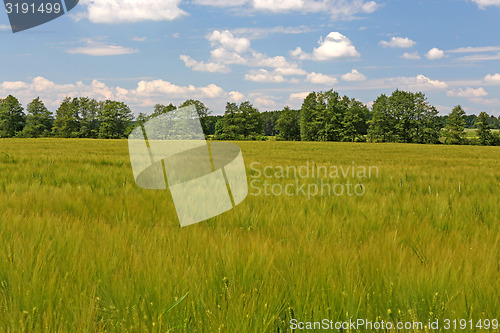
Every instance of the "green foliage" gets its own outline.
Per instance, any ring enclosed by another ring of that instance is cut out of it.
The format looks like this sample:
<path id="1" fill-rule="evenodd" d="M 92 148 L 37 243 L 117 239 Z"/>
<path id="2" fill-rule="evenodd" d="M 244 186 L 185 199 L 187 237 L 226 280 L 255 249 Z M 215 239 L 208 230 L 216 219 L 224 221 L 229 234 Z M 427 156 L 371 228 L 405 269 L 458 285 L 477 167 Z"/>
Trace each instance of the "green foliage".
<path id="1" fill-rule="evenodd" d="M 42 101 L 38 97 L 28 104 L 26 109 L 27 113 L 26 120 L 26 124 L 21 133 L 21 136 L 24 137 L 34 138 L 50 136 L 53 121 L 53 117 L 51 112 L 47 109 Z"/>
<path id="2" fill-rule="evenodd" d="M 395 90 L 390 97 L 383 95 L 379 96 L 372 107 L 372 116 L 369 122 L 369 134 L 372 141 L 389 142 L 418 143 L 438 143 L 441 124 L 437 109 L 429 104 L 423 93 L 415 93 Z"/>
<path id="3" fill-rule="evenodd" d="M 452 111 L 449 115 L 447 119 L 447 123 L 444 130 L 445 144 L 463 144 L 465 139 L 465 130 L 464 128 L 466 123 L 465 120 L 465 112 L 459 104 Z"/>
<path id="4" fill-rule="evenodd" d="M 56 111 L 56 117 L 52 129 L 52 135 L 56 137 L 67 138 L 75 138 L 80 136 L 80 128 L 79 105 L 79 101 L 77 98 L 71 99 L 70 97 L 66 97 Z"/>
<path id="5" fill-rule="evenodd" d="M 108 139 L 113 139 L 124 138 L 128 135 L 127 130 L 130 130 L 130 125 L 133 119 L 132 113 L 129 107 L 122 102 L 106 100 L 102 105 L 99 114 L 99 119 L 100 123 L 99 130 L 99 138 Z"/>
<path id="6" fill-rule="evenodd" d="M 83 97 L 79 99 L 78 105 L 79 109 L 78 112 L 80 119 L 80 137 L 85 138 L 97 138 L 99 135 L 99 112 L 102 105 L 94 99 Z"/>
<path id="7" fill-rule="evenodd" d="M 300 112 L 301 116 L 300 126 L 301 130 L 301 137 L 303 141 L 354 141 L 358 138 L 362 138 L 366 134 L 367 128 L 366 123 L 369 116 L 369 110 L 365 105 L 358 101 L 349 98 L 346 96 L 342 97 L 336 92 L 331 90 L 326 92 L 314 92 L 309 94 L 304 101 Z"/>
<path id="8" fill-rule="evenodd" d="M 494 138 L 488 123 L 489 117 L 485 112 L 481 112 L 476 122 L 477 129 L 477 134 L 479 138 L 479 141 L 481 145 L 493 145 L 494 143 Z"/>
<path id="9" fill-rule="evenodd" d="M 209 125 L 207 121 L 207 117 L 209 116 L 211 112 L 208 107 L 205 106 L 205 104 L 198 100 L 188 99 L 179 106 L 180 108 L 185 107 L 190 105 L 194 105 L 196 109 L 196 111 L 200 119 L 200 124 L 201 122 L 202 129 L 205 135 L 206 136 L 210 135 L 210 130 Z"/>
<path id="10" fill-rule="evenodd" d="M 286 106 L 281 113 L 277 121 L 276 128 L 278 131 L 278 137 L 280 140 L 291 141 L 301 141 L 300 124 L 300 110 L 293 110 Z"/>
<path id="11" fill-rule="evenodd" d="M 279 129 L 278 131 L 277 125 L 278 119 L 279 119 L 282 112 L 280 111 L 266 111 L 261 113 L 262 122 L 263 126 L 263 132 L 265 136 L 275 136 L 279 134 Z"/>
<path id="12" fill-rule="evenodd" d="M 227 102 L 224 118 L 219 126 L 219 120 L 216 125 L 215 131 L 218 139 L 231 140 L 256 139 L 258 135 L 262 134 L 262 120 L 261 115 L 257 109 L 248 101 L 239 104 Z M 222 125 L 222 133 L 217 134 L 221 129 Z"/>
<path id="13" fill-rule="evenodd" d="M 18 99 L 11 95 L 9 95 L 4 99 L 0 99 L 0 138 L 8 138 L 13 137 L 17 135 L 22 131 L 26 121 L 23 107 L 22 106 Z"/>

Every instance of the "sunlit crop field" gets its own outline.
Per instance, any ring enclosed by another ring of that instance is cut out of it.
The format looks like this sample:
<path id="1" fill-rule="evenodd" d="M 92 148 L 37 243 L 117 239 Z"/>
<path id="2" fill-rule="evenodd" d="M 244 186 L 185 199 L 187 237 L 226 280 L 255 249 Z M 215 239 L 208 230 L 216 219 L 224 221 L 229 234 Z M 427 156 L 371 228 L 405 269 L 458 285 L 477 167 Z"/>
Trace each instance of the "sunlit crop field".
<path id="1" fill-rule="evenodd" d="M 375 144 L 266 142 L 240 142 L 250 182 L 256 179 L 282 185 L 295 181 L 289 177 L 267 179 L 255 169 L 273 171 L 282 166 L 377 166 L 378 177 L 352 179 L 353 183 L 363 183 L 364 195 L 257 195 L 252 189 L 244 202 L 229 212 L 196 225 L 180 228 L 169 191 L 142 190 L 134 184 L 126 141 L 26 139 L 0 140 L 0 331 L 91 332 L 290 332 L 290 320 L 306 321 L 363 319 L 395 322 L 455 319 L 500 319 L 500 147 Z M 300 180 L 309 185 L 319 182 L 320 178 L 311 177 Z M 348 176 L 325 181 L 342 183 L 348 180 Z"/>

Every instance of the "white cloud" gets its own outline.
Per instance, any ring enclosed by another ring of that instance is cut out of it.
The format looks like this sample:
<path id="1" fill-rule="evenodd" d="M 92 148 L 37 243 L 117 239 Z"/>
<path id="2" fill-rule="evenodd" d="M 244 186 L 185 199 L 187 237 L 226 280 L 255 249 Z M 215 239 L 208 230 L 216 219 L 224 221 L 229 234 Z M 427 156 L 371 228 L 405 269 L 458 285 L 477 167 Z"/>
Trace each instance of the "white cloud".
<path id="1" fill-rule="evenodd" d="M 374 1 L 370 1 L 365 3 L 362 5 L 362 10 L 367 13 L 372 13 L 376 11 L 380 6 L 379 4 L 378 4 Z"/>
<path id="2" fill-rule="evenodd" d="M 492 74 L 494 75 L 489 74 L 484 77 L 484 81 L 494 83 L 500 83 L 500 74 L 498 73 Z"/>
<path id="3" fill-rule="evenodd" d="M 4 81 L 4 82 L 0 84 L 0 90 L 6 91 L 17 90 L 25 89 L 29 87 L 30 86 L 26 83 L 21 81 Z"/>
<path id="4" fill-rule="evenodd" d="M 244 100 L 245 98 L 244 94 L 241 93 L 237 91 L 232 91 L 230 92 L 229 93 L 230 98 L 230 102 L 233 102 L 238 103 Z"/>
<path id="5" fill-rule="evenodd" d="M 247 4 L 248 0 L 234 0 L 230 1 L 224 0 L 194 0 L 192 1 L 194 4 L 201 5 L 219 7 L 236 7 L 243 6 Z"/>
<path id="6" fill-rule="evenodd" d="M 401 57 L 401 58 L 409 60 L 420 60 L 421 58 L 421 56 L 416 52 L 411 53 L 405 52 Z"/>
<path id="7" fill-rule="evenodd" d="M 273 12 L 284 12 L 294 10 L 301 10 L 304 6 L 304 0 L 253 0 L 253 5 L 255 9 L 261 10 L 265 10 Z"/>
<path id="8" fill-rule="evenodd" d="M 432 48 L 426 55 L 426 57 L 430 60 L 435 60 L 443 58 L 445 54 L 444 55 L 444 51 L 437 48 Z"/>
<path id="9" fill-rule="evenodd" d="M 277 103 L 274 99 L 266 97 L 257 97 L 254 99 L 254 103 L 257 108 L 262 109 L 267 109 L 276 107 Z"/>
<path id="10" fill-rule="evenodd" d="M 479 97 L 475 97 L 477 98 L 470 98 L 471 101 L 475 103 L 490 107 L 496 107 L 500 106 L 500 99 L 496 98 L 492 99 L 486 99 Z"/>
<path id="11" fill-rule="evenodd" d="M 265 69 L 261 69 L 257 70 L 253 70 L 249 72 L 249 73 L 245 75 L 245 80 L 256 82 L 273 82 L 277 83 L 284 82 L 285 78 L 281 74 L 270 72 Z"/>
<path id="12" fill-rule="evenodd" d="M 437 80 L 433 80 L 423 75 L 419 75 L 415 77 L 403 77 L 391 78 L 385 79 L 383 84 L 376 84 L 380 87 L 384 86 L 387 87 L 394 87 L 400 89 L 407 89 L 413 91 L 425 91 L 440 90 L 448 88 L 448 84 L 445 82 Z"/>
<path id="13" fill-rule="evenodd" d="M 11 27 L 7 25 L 4 25 L 0 24 L 0 31 L 4 31 L 11 30 Z"/>
<path id="14" fill-rule="evenodd" d="M 466 98 L 481 97 L 487 96 L 489 94 L 482 87 L 475 89 L 469 87 L 465 89 L 460 88 L 460 89 L 451 90 L 447 92 L 447 96 L 454 97 Z"/>
<path id="15" fill-rule="evenodd" d="M 255 27 L 243 28 L 237 28 L 230 31 L 235 35 L 244 36 L 250 39 L 257 39 L 266 37 L 271 34 L 300 34 L 310 32 L 315 30 L 305 25 L 302 25 L 297 27 L 291 27 L 277 26 L 269 28 L 259 28 Z"/>
<path id="16" fill-rule="evenodd" d="M 340 58 L 359 57 L 360 55 L 352 44 L 349 38 L 337 32 L 331 32 L 324 40 L 320 40 L 318 48 L 314 48 L 312 54 L 308 54 L 299 47 L 289 53 L 293 56 L 302 60 L 311 59 L 309 60 L 324 61 L 331 60 Z"/>
<path id="17" fill-rule="evenodd" d="M 397 37 L 392 37 L 390 41 L 381 41 L 379 44 L 385 47 L 398 48 L 409 48 L 413 47 L 416 43 L 416 42 L 406 37 L 407 38 Z"/>
<path id="18" fill-rule="evenodd" d="M 349 73 L 347 73 L 342 76 L 342 80 L 347 81 L 362 81 L 366 80 L 366 76 L 365 76 L 355 69 L 354 69 Z"/>
<path id="19" fill-rule="evenodd" d="M 467 61 L 485 61 L 496 60 L 500 60 L 500 52 L 496 54 L 490 54 L 484 55 L 478 54 L 467 56 L 460 58 L 458 58 L 458 60 Z"/>
<path id="20" fill-rule="evenodd" d="M 138 36 L 131 38 L 131 41 L 139 42 L 143 42 L 147 40 L 147 37 L 136 37 Z"/>
<path id="21" fill-rule="evenodd" d="M 94 23 L 128 23 L 144 21 L 168 21 L 176 19 L 187 14 L 179 6 L 181 0 L 128 0 L 124 1 L 116 0 L 83 0 L 79 3 L 86 7 L 86 12 L 73 15 L 78 19 L 83 17 L 88 19 Z"/>
<path id="22" fill-rule="evenodd" d="M 214 98 L 219 96 L 223 94 L 223 89 L 213 84 L 211 84 L 205 87 L 196 87 L 192 85 L 186 86 L 180 86 L 173 84 L 170 82 L 159 79 L 158 80 L 148 81 L 141 81 L 139 82 L 135 91 L 137 95 L 144 96 L 164 95 L 181 97 L 197 96 L 201 96 L 210 98 Z"/>
<path id="23" fill-rule="evenodd" d="M 67 48 L 66 52 L 72 54 L 81 54 L 93 56 L 105 56 L 120 55 L 137 53 L 138 50 L 131 48 L 116 45 L 99 41 L 93 40 L 88 38 L 83 40 L 86 44 L 86 46 L 79 47 L 68 49 Z"/>
<path id="24" fill-rule="evenodd" d="M 276 74 L 277 73 L 286 76 L 296 75 L 303 76 L 301 75 L 305 75 L 308 73 L 306 71 L 300 68 L 288 67 L 279 67 L 275 69 Z"/>
<path id="25" fill-rule="evenodd" d="M 332 19 L 337 19 L 349 20 L 354 18 L 358 13 L 372 13 L 377 10 L 380 6 L 377 2 L 373 1 L 355 0 L 236 0 L 232 1 L 222 0 L 194 0 L 193 4 L 221 7 L 243 7 L 242 9 L 250 8 L 255 11 L 264 11 L 274 13 L 284 13 L 292 11 L 303 13 L 329 13 Z"/>
<path id="26" fill-rule="evenodd" d="M 290 94 L 289 99 L 292 100 L 296 100 L 296 99 L 300 100 L 304 100 L 310 93 L 311 92 L 301 92 L 299 93 L 294 93 Z"/>
<path id="27" fill-rule="evenodd" d="M 208 72 L 212 72 L 212 73 L 216 72 L 225 73 L 229 72 L 229 68 L 223 64 L 211 62 L 205 62 L 201 61 L 199 62 L 186 55 L 180 55 L 180 59 L 184 62 L 186 67 L 193 69 L 195 71 Z"/>
<path id="28" fill-rule="evenodd" d="M 219 45 L 227 50 L 236 51 L 234 52 L 241 53 L 247 51 L 250 47 L 250 43 L 249 39 L 245 38 L 239 38 L 235 37 L 229 30 L 221 31 L 216 30 L 209 34 L 207 39 L 215 45 L 221 44 Z"/>
<path id="29" fill-rule="evenodd" d="M 473 0 L 474 2 L 478 4 L 479 8 L 483 9 L 488 6 L 500 6 L 500 0 Z"/>
<path id="30" fill-rule="evenodd" d="M 306 80 L 314 84 L 327 85 L 334 85 L 338 83 L 338 80 L 334 77 L 327 75 L 319 73 L 311 72 L 313 73 L 308 74 Z"/>
<path id="31" fill-rule="evenodd" d="M 451 50 L 447 51 L 449 53 L 474 53 L 489 52 L 500 51 L 500 46 L 488 46 L 486 47 L 464 47 Z"/>
<path id="32" fill-rule="evenodd" d="M 233 33 L 227 30 L 223 31 L 216 30 L 206 36 L 213 48 L 210 52 L 210 57 L 211 61 L 205 62 L 197 61 L 186 55 L 182 55 L 181 58 L 187 66 L 194 70 L 214 72 L 229 72 L 229 65 L 240 65 L 252 67 L 264 67 L 276 69 L 273 74 L 266 73 L 267 82 L 282 82 L 282 76 L 299 75 L 304 75 L 308 74 L 304 70 L 300 69 L 296 63 L 289 62 L 285 57 L 281 56 L 270 57 L 264 53 L 260 53 L 252 49 L 249 38 L 239 37 L 235 37 Z M 255 78 L 261 79 L 264 74 L 260 73 L 251 73 L 247 76 L 247 80 L 255 80 Z"/>

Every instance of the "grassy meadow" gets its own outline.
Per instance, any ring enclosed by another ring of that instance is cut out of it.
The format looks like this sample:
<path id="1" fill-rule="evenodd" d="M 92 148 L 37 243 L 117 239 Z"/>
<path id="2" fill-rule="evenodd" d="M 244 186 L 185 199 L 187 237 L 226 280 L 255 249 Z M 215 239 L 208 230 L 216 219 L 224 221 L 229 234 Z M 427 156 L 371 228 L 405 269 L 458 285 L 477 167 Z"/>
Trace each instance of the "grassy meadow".
<path id="1" fill-rule="evenodd" d="M 290 332 L 290 319 L 306 321 L 363 319 L 394 322 L 454 319 L 500 319 L 500 147 L 386 144 L 267 142 L 240 142 L 249 177 L 259 176 L 249 165 L 256 162 L 263 166 L 303 166 L 309 162 L 324 166 L 378 166 L 379 176 L 360 180 L 367 192 L 362 196 L 250 196 L 233 210 L 196 225 L 180 228 L 169 191 L 144 190 L 135 185 L 130 165 L 127 140 L 43 139 L 0 139 L 0 332 Z M 284 184 L 294 179 L 281 178 L 268 181 Z M 312 178 L 303 181 L 314 183 L 319 180 Z M 328 181 L 343 182 L 343 178 Z"/>

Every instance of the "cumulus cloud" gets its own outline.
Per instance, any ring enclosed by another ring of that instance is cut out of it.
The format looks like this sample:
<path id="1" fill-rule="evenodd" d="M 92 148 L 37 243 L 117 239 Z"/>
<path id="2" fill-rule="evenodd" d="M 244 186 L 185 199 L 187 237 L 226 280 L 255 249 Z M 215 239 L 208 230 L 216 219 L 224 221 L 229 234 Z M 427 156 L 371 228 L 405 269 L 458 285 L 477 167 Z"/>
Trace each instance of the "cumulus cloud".
<path id="1" fill-rule="evenodd" d="M 237 91 L 231 91 L 230 93 L 229 91 L 230 101 L 231 102 L 233 102 L 238 103 L 244 100 L 245 98 L 244 94 L 241 93 Z"/>
<path id="2" fill-rule="evenodd" d="M 483 9 L 488 6 L 500 6 L 500 0 L 473 0 L 474 2 L 478 4 L 479 8 Z"/>
<path id="3" fill-rule="evenodd" d="M 489 74 L 484 77 L 484 81 L 492 83 L 500 83 L 500 74 L 498 73 L 492 74 L 494 75 Z"/>
<path id="4" fill-rule="evenodd" d="M 250 41 L 248 38 L 234 36 L 234 34 L 228 30 L 222 31 L 215 30 L 206 37 L 211 43 L 212 49 L 210 52 L 210 61 L 206 62 L 195 60 L 189 56 L 181 54 L 180 59 L 184 62 L 187 67 L 200 71 L 217 72 L 229 72 L 229 65 L 240 65 L 252 67 L 265 67 L 274 69 L 273 74 L 265 69 L 266 73 L 261 72 L 252 72 L 246 76 L 246 80 L 265 80 L 259 82 L 284 82 L 283 76 L 300 75 L 308 74 L 302 69 L 300 69 L 296 63 L 290 62 L 283 56 L 277 56 L 271 57 L 263 53 L 258 52 L 252 49 Z"/>
<path id="5" fill-rule="evenodd" d="M 77 19 L 86 18 L 95 23 L 106 23 L 110 24 L 117 23 L 128 23 L 144 21 L 168 21 L 176 19 L 187 14 L 179 6 L 181 0 L 129 0 L 125 1 L 115 0 L 81 0 L 80 4 L 84 6 L 87 11 L 72 15 Z"/>
<path id="6" fill-rule="evenodd" d="M 308 73 L 306 71 L 300 68 L 286 67 L 279 67 L 275 69 L 275 72 L 285 76 L 297 75 L 300 76 L 305 75 Z"/>
<path id="7" fill-rule="evenodd" d="M 193 69 L 194 71 L 209 72 L 213 72 L 211 73 L 218 72 L 225 73 L 229 72 L 229 68 L 223 64 L 211 62 L 196 61 L 189 56 L 185 55 L 180 55 L 180 59 L 184 62 L 186 67 Z"/>
<path id="8" fill-rule="evenodd" d="M 398 48 L 409 48 L 413 47 L 416 43 L 416 42 L 406 37 L 407 38 L 397 37 L 392 37 L 390 41 L 381 41 L 379 44 L 385 47 Z"/>
<path id="9" fill-rule="evenodd" d="M 384 82 L 379 84 L 379 86 L 394 87 L 400 89 L 407 89 L 411 91 L 427 91 L 440 90 L 448 88 L 448 84 L 445 82 L 437 80 L 433 80 L 423 75 L 419 75 L 415 77 L 403 77 L 389 78 L 384 80 Z"/>
<path id="10" fill-rule="evenodd" d="M 92 56 L 108 56 L 130 54 L 139 52 L 138 50 L 113 44 L 91 39 L 92 38 L 87 38 L 82 41 L 87 45 L 79 47 L 67 49 L 66 52 L 70 54 L 80 54 Z"/>
<path id="11" fill-rule="evenodd" d="M 313 73 L 308 74 L 306 80 L 314 84 L 327 85 L 334 85 L 338 83 L 338 80 L 334 77 L 327 75 L 319 73 L 311 72 Z"/>
<path id="12" fill-rule="evenodd" d="M 143 42 L 147 40 L 147 37 L 136 37 L 138 36 L 131 38 L 131 41 L 139 42 Z"/>
<path id="13" fill-rule="evenodd" d="M 311 93 L 309 92 L 301 92 L 297 93 L 294 93 L 290 94 L 289 99 L 294 100 L 303 100 Z"/>
<path id="14" fill-rule="evenodd" d="M 269 70 L 264 69 L 260 69 L 258 70 L 253 70 L 246 74 L 245 76 L 245 80 L 256 82 L 273 82 L 277 83 L 284 82 L 285 78 L 280 74 L 272 72 L 267 71 Z"/>
<path id="15" fill-rule="evenodd" d="M 354 69 L 349 73 L 347 73 L 342 76 L 342 80 L 347 81 L 362 81 L 366 80 L 366 76 L 365 76 L 355 69 Z"/>
<path id="16" fill-rule="evenodd" d="M 414 52 L 410 53 L 406 52 L 400 57 L 407 60 L 420 60 L 421 58 L 421 56 L 417 53 L 419 52 Z"/>
<path id="17" fill-rule="evenodd" d="M 214 45 L 220 44 L 220 46 L 227 50 L 236 51 L 234 52 L 241 53 L 247 51 L 250 47 L 250 43 L 249 39 L 245 38 L 236 38 L 229 30 L 221 31 L 216 30 L 208 35 L 208 40 Z"/>
<path id="18" fill-rule="evenodd" d="M 469 87 L 465 89 L 460 88 L 460 89 L 451 90 L 447 92 L 447 96 L 454 97 L 466 98 L 483 97 L 488 95 L 488 93 L 482 87 L 475 89 Z"/>
<path id="19" fill-rule="evenodd" d="M 274 99 L 269 97 L 264 96 L 262 97 L 255 97 L 254 99 L 254 103 L 257 108 L 265 109 L 272 108 L 276 107 L 277 103 Z"/>
<path id="20" fill-rule="evenodd" d="M 214 84 L 203 86 L 183 85 L 177 85 L 165 80 L 140 80 L 135 87 L 126 89 L 119 86 L 109 86 L 98 80 L 93 80 L 88 83 L 80 81 L 74 83 L 60 84 L 40 76 L 28 81 L 8 81 L 0 82 L 0 96 L 6 96 L 13 93 L 25 105 L 38 95 L 50 109 L 55 110 L 66 96 L 75 97 L 86 96 L 100 100 L 113 99 L 125 102 L 135 111 L 150 112 L 152 106 L 158 103 L 171 103 L 179 104 L 188 99 L 201 99 L 209 105 L 216 105 L 218 109 L 222 110 L 226 102 L 231 98 L 237 102 L 245 97 L 238 91 L 226 92 L 220 87 Z"/>
<path id="21" fill-rule="evenodd" d="M 255 9 L 266 10 L 273 12 L 283 12 L 293 10 L 299 10 L 303 8 L 304 4 L 304 0 L 254 0 L 253 5 Z"/>
<path id="22" fill-rule="evenodd" d="M 430 49 L 426 55 L 426 57 L 430 60 L 435 60 L 443 58 L 445 54 L 444 51 L 437 48 L 432 48 L 431 51 Z"/>
<path id="23" fill-rule="evenodd" d="M 305 52 L 299 47 L 290 52 L 292 56 L 301 60 L 308 60 L 323 61 L 332 60 L 340 58 L 359 57 L 360 55 L 350 40 L 350 39 L 338 32 L 331 32 L 325 39 L 319 41 L 320 46 L 314 49 L 311 55 Z"/>

